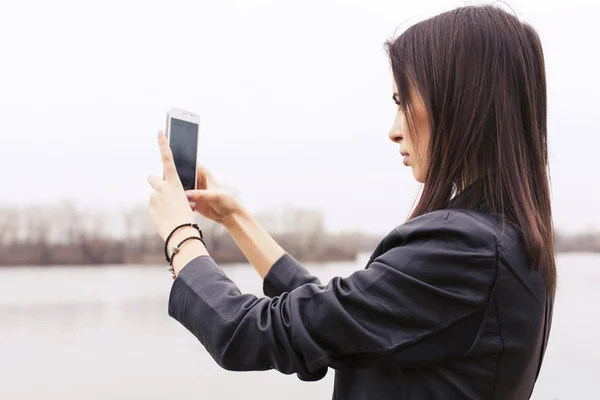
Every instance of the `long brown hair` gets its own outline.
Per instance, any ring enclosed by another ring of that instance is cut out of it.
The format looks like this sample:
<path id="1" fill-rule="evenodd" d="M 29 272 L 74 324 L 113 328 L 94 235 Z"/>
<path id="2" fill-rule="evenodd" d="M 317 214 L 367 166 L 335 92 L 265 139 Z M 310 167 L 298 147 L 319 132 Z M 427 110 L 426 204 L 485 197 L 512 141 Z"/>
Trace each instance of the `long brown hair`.
<path id="1" fill-rule="evenodd" d="M 497 7 L 487 5 L 461 7 L 415 24 L 386 45 L 398 90 L 400 106 L 408 117 L 410 127 L 412 92 L 418 93 L 425 105 L 430 119 L 431 137 L 427 156 L 428 162 L 427 176 L 419 199 L 409 219 L 447 206 L 456 189 L 461 190 L 474 181 L 479 183 L 476 197 L 485 202 L 494 214 L 516 226 L 520 232 L 528 258 L 534 269 L 545 269 L 548 291 L 554 292 L 556 284 L 555 254 L 551 207 L 547 144 L 547 109 L 545 67 L 541 42 L 535 30 L 511 14 Z"/>

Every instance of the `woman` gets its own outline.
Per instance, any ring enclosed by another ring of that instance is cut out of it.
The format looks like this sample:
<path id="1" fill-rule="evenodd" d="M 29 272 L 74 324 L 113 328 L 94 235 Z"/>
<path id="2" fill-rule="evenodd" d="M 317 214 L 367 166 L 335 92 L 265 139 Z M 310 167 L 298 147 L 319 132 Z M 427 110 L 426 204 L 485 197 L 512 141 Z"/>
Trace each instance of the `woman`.
<path id="1" fill-rule="evenodd" d="M 546 96 L 544 64 L 541 43 L 533 28 L 500 9 L 488 6 L 458 8 L 416 24 L 387 45 L 391 63 L 397 114 L 389 136 L 424 189 L 409 220 L 391 231 L 379 244 L 365 269 L 323 285 L 274 242 L 246 210 L 219 188 L 215 180 L 201 167 L 198 192 L 183 193 L 166 139 L 159 135 L 166 178 L 150 177 L 154 191 L 148 210 L 158 232 L 171 248 L 198 231 L 178 225 L 195 220 L 188 199 L 202 215 L 223 224 L 264 280 L 265 298 L 242 294 L 215 263 L 200 240 L 187 240 L 172 258 L 176 278 L 170 294 L 168 313 L 195 335 L 222 368 L 239 371 L 276 369 L 285 374 L 296 373 L 301 380 L 320 380 L 330 367 L 336 370 L 334 399 L 529 399 L 538 375 L 549 334 L 556 278 L 547 161 Z"/>

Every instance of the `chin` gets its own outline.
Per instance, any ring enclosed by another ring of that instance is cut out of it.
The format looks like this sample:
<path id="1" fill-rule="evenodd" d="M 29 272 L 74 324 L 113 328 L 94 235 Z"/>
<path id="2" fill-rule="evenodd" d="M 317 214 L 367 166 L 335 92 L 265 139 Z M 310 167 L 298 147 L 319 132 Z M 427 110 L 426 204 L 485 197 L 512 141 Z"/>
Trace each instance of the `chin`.
<path id="1" fill-rule="evenodd" d="M 422 184 L 426 182 L 425 181 L 423 174 L 419 173 L 422 172 L 417 168 L 412 168 L 412 171 L 414 179 L 418 182 Z"/>

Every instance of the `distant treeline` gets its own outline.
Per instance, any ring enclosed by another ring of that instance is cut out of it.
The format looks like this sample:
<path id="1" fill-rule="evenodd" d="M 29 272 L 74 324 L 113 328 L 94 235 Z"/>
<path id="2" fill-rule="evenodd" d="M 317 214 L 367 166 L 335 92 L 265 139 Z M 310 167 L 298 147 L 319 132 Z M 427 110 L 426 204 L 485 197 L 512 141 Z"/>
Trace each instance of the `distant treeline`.
<path id="1" fill-rule="evenodd" d="M 165 263 L 163 250 L 164 243 L 151 226 L 145 207 L 135 207 L 117 212 L 78 210 L 73 203 L 64 202 L 50 207 L 0 208 L 0 266 L 39 265 L 160 264 Z M 355 260 L 358 253 L 372 251 L 381 238 L 353 232 L 336 234 L 325 232 L 322 214 L 311 210 L 295 209 L 286 209 L 262 213 L 258 218 L 279 243 L 292 255 L 301 261 L 318 262 Z M 201 227 L 211 256 L 221 263 L 237 263 L 246 261 L 243 254 L 223 227 L 199 216 L 198 221 Z"/>
<path id="2" fill-rule="evenodd" d="M 556 250 L 559 252 L 591 252 L 596 253 L 600 252 L 600 232 L 596 233 L 578 233 L 569 235 L 558 232 L 555 235 Z"/>
<path id="3" fill-rule="evenodd" d="M 72 203 L 64 202 L 57 205 L 21 208 L 0 208 L 0 266 L 35 265 L 80 265 L 129 264 L 164 264 L 163 242 L 154 231 L 147 215 L 145 207 L 135 207 L 117 212 L 80 210 Z M 373 251 L 382 237 L 353 232 L 335 233 L 326 232 L 323 215 L 317 211 L 300 209 L 281 209 L 261 213 L 257 217 L 262 224 L 289 253 L 300 260 L 308 262 L 345 261 L 355 260 L 358 254 Z M 219 225 L 199 217 L 199 223 L 203 231 L 211 256 L 221 263 L 232 263 L 245 262 L 245 258 L 227 232 Z M 556 247 L 558 252 L 600 252 L 600 234 L 584 233 L 572 235 L 556 234 Z"/>

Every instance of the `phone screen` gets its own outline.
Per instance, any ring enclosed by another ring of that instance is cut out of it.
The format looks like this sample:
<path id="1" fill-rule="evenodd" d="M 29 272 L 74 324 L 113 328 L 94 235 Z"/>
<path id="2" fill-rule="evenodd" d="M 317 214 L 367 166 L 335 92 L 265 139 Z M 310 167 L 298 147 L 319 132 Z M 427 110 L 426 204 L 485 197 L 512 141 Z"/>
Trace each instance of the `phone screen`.
<path id="1" fill-rule="evenodd" d="M 172 150 L 173 156 L 177 171 L 183 186 L 184 190 L 191 190 L 195 189 L 197 157 L 198 133 L 198 124 L 173 118 L 171 118 L 169 133 L 170 146 Z"/>

